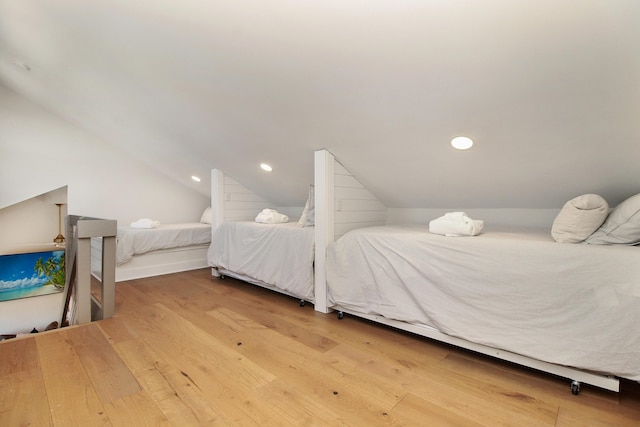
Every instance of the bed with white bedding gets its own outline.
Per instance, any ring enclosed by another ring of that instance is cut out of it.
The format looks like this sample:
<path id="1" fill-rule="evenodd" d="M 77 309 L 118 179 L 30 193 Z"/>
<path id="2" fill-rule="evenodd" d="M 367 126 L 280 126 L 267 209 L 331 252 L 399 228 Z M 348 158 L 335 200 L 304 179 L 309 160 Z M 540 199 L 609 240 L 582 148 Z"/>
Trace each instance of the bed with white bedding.
<path id="1" fill-rule="evenodd" d="M 181 223 L 161 224 L 153 228 L 136 228 L 124 227 L 118 228 L 116 248 L 116 264 L 119 266 L 131 260 L 134 256 L 159 250 L 209 244 L 211 241 L 211 225 L 204 223 L 198 222 L 196 223 Z"/>
<path id="2" fill-rule="evenodd" d="M 117 231 L 116 244 L 116 282 L 197 269 L 207 267 L 206 253 L 211 240 L 211 227 L 209 223 L 198 222 L 196 223 L 183 223 L 161 224 L 151 228 L 141 228 L 119 227 Z M 91 245 L 92 251 L 92 260 L 91 265 L 92 273 L 97 277 L 101 277 L 101 255 L 102 245 L 100 239 L 92 239 Z"/>
<path id="3" fill-rule="evenodd" d="M 298 298 L 302 301 L 314 302 L 314 227 L 301 227 L 297 222 L 267 224 L 250 221 L 227 221 L 219 225 L 214 232 L 207 256 L 208 262 L 215 274 L 233 277 Z"/>
<path id="4" fill-rule="evenodd" d="M 448 237 L 429 233 L 425 227 L 384 226 L 353 230 L 329 246 L 326 263 L 328 305 L 334 309 L 366 318 L 504 359 L 573 379 L 573 387 L 583 382 L 618 391 L 618 377 L 640 381 L 640 246 L 603 246 L 580 244 L 561 244 L 554 242 L 548 232 L 499 230 L 487 230 L 475 237 Z"/>

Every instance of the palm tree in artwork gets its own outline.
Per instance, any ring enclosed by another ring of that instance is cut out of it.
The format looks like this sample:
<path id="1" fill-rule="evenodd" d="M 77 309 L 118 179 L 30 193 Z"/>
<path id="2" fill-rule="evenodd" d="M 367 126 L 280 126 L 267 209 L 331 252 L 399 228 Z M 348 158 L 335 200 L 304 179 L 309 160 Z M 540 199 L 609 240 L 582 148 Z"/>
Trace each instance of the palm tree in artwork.
<path id="1" fill-rule="evenodd" d="M 39 278 L 43 276 L 47 277 L 48 281 L 45 285 L 52 285 L 59 289 L 65 288 L 65 271 L 64 267 L 65 263 L 65 257 L 63 253 L 60 257 L 53 256 L 43 262 L 42 258 L 40 258 L 35 262 L 34 271 L 38 274 Z"/>

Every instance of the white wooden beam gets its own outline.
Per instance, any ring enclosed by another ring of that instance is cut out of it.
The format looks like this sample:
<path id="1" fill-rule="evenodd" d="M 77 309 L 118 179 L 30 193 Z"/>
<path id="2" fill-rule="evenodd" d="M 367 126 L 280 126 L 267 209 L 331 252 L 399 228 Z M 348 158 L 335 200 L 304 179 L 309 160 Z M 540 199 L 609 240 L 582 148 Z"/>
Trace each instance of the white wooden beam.
<path id="1" fill-rule="evenodd" d="M 329 244 L 333 242 L 334 236 L 334 156 L 326 150 L 319 150 L 314 153 L 314 186 L 315 222 L 315 258 L 314 283 L 315 291 L 314 304 L 315 310 L 324 313 L 329 313 L 327 295 L 326 272 L 326 251 Z"/>
<path id="2" fill-rule="evenodd" d="M 211 169 L 211 198 L 212 220 L 212 233 L 224 220 L 224 179 L 224 174 L 220 171 L 216 169 Z"/>

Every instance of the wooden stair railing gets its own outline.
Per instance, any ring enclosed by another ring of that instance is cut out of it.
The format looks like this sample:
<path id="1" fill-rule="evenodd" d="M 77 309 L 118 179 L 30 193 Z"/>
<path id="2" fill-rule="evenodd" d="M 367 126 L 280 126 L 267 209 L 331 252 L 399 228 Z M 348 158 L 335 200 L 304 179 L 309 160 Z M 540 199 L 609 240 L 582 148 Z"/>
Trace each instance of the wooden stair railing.
<path id="1" fill-rule="evenodd" d="M 67 236 L 66 277 L 60 325 L 81 324 L 112 317 L 115 311 L 115 258 L 117 221 L 72 215 L 68 215 L 67 220 Z M 91 270 L 91 238 L 102 237 L 102 270 L 101 279 L 93 279 L 100 283 L 100 299 L 91 294 L 92 275 Z"/>

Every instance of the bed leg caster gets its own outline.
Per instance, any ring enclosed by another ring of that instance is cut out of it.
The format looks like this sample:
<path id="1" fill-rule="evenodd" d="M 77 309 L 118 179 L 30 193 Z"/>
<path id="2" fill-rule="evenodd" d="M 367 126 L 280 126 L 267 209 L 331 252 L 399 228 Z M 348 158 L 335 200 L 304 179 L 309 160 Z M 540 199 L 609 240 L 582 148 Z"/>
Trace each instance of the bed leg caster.
<path id="1" fill-rule="evenodd" d="M 339 320 L 343 319 L 344 315 L 345 314 L 341 311 L 338 311 L 337 313 L 337 317 Z"/>
<path id="2" fill-rule="evenodd" d="M 580 391 L 580 382 L 575 380 L 571 382 L 571 391 L 573 395 L 578 395 Z"/>
<path id="3" fill-rule="evenodd" d="M 300 300 L 299 305 L 301 306 L 299 307 L 303 307 L 305 306 L 305 302 L 304 300 Z"/>
<path id="4" fill-rule="evenodd" d="M 222 274 L 220 274 L 219 278 L 222 280 L 224 280 L 226 276 Z"/>

